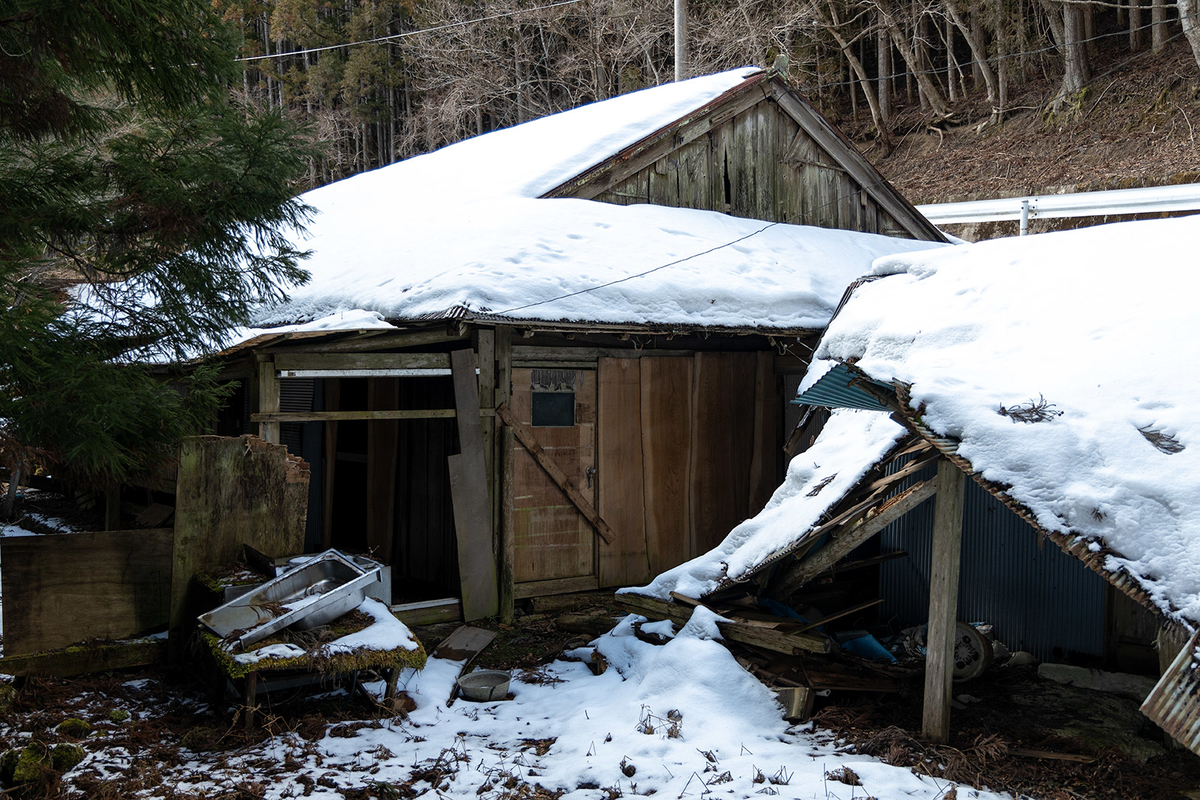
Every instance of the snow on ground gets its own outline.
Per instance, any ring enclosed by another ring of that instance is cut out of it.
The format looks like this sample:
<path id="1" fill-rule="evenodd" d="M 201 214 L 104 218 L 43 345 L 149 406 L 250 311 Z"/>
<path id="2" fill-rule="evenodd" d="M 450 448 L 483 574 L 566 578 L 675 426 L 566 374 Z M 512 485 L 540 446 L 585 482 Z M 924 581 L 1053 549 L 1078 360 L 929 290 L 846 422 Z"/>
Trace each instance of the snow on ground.
<path id="1" fill-rule="evenodd" d="M 907 431 L 887 415 L 877 412 L 836 409 L 813 446 L 792 460 L 784 481 L 761 512 L 734 528 L 716 548 L 658 576 L 646 587 L 619 590 L 668 599 L 672 591 L 698 598 L 714 590 L 723 579 L 736 579 L 795 542 L 797 537 L 807 531 L 830 506 L 840 500 L 869 469 L 880 460 Z"/>
<path id="2" fill-rule="evenodd" d="M 1127 223 L 981 243 L 883 259 L 875 267 L 885 278 L 862 286 L 830 326 L 816 357 L 852 362 L 873 379 L 911 382 L 912 405 L 935 432 L 961 439 L 958 451 L 987 479 L 1010 487 L 1009 494 L 1032 511 L 1043 528 L 1095 537 L 1125 557 L 1109 559 L 1109 568 L 1130 570 L 1161 606 L 1194 623 L 1200 622 L 1200 365 L 1200 323 L 1191 300 L 1200 281 L 1196 276 L 1200 215 L 1186 218 Z"/>
<path id="3" fill-rule="evenodd" d="M 445 702 L 461 664 L 432 658 L 422 672 L 408 674 L 402 682 L 419 705 L 407 720 L 385 720 L 362 727 L 336 725 L 313 744 L 290 732 L 277 735 L 261 745 L 230 753 L 201 754 L 181 749 L 179 763 L 156 765 L 175 792 L 212 796 L 232 789 L 269 764 L 290 763 L 289 769 L 264 781 L 267 800 L 292 796 L 337 797 L 370 784 L 381 790 L 415 780 L 413 790 L 432 798 L 517 797 L 509 780 L 565 791 L 564 800 L 591 800 L 651 793 L 663 798 L 700 797 L 754 798 L 773 794 L 794 799 L 903 798 L 938 800 L 953 786 L 864 756 L 845 754 L 810 724 L 788 728 L 771 693 L 741 668 L 718 640 L 712 614 L 701 608 L 675 638 L 661 648 L 636 639 L 630 616 L 594 643 L 611 666 L 597 677 L 583 663 L 559 661 L 546 668 L 540 682 L 513 682 L 511 701 L 475 703 L 460 699 L 448 709 Z M 121 747 L 110 752 L 90 746 L 91 755 L 72 775 L 94 772 L 114 778 L 129 768 L 130 754 Z M 827 778 L 827 773 L 849 766 L 863 783 L 853 787 Z M 1002 796 L 959 786 L 958 798 L 998 798 Z M 433 787 L 413 775 L 436 774 Z M 535 742 L 549 748 L 539 756 Z"/>

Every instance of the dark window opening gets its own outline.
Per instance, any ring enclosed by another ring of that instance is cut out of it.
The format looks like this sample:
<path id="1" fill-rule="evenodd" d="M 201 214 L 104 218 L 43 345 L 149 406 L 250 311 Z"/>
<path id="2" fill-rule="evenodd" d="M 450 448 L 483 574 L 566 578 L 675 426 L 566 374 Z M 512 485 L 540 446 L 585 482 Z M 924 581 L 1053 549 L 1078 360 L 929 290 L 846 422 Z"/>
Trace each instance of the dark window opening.
<path id="1" fill-rule="evenodd" d="M 575 427 L 575 393 L 571 391 L 533 391 L 532 396 L 531 410 L 532 426 L 537 427 Z"/>

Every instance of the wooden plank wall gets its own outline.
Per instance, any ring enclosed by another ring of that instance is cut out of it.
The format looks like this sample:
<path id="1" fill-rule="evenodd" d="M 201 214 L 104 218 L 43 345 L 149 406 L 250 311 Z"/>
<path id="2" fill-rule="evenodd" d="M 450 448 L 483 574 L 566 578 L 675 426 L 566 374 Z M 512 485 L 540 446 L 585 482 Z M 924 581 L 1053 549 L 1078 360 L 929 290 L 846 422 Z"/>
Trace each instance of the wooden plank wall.
<path id="1" fill-rule="evenodd" d="M 167 626 L 171 586 L 173 529 L 150 529 L 6 538 L 0 542 L 0 560 L 3 564 L 0 592 L 4 599 L 4 655 L 13 656 L 66 647 L 93 638 L 122 639 L 162 630 Z"/>
<path id="2" fill-rule="evenodd" d="M 170 647 L 172 660 L 182 656 L 183 639 L 192 629 L 197 611 L 191 590 L 193 576 L 240 558 L 244 543 L 272 557 L 303 553 L 309 479 L 309 464 L 287 453 L 285 446 L 269 444 L 254 436 L 230 437 L 203 436 L 186 438 L 181 445 L 177 495 L 170 612 Z"/>
<path id="3" fill-rule="evenodd" d="M 648 203 L 666 206 L 715 210 L 742 217 L 876 233 L 904 235 L 897 221 L 864 192 L 829 152 L 801 130 L 798 124 L 771 99 L 764 100 L 708 131 L 593 199 L 618 204 Z M 679 138 L 689 140 L 686 129 Z"/>
<path id="4" fill-rule="evenodd" d="M 689 498 L 691 454 L 693 358 L 656 358 L 639 358 L 641 374 L 641 400 L 640 417 L 643 454 L 646 507 L 645 525 L 650 575 L 655 575 L 688 559 L 691 555 L 690 541 L 691 513 Z"/>
<path id="5" fill-rule="evenodd" d="M 599 358 L 598 370 L 597 472 L 599 513 L 612 528 L 616 536 L 611 543 L 599 542 L 598 578 L 601 586 L 623 586 L 644 583 L 649 574 L 643 470 L 643 444 L 640 414 L 642 392 L 639 359 L 615 358 Z"/>
<path id="6" fill-rule="evenodd" d="M 749 476 L 754 448 L 754 393 L 756 360 L 754 353 L 696 353 L 692 387 L 692 460 L 689 478 L 691 499 L 690 551 L 694 556 L 715 547 L 733 527 L 749 516 Z"/>

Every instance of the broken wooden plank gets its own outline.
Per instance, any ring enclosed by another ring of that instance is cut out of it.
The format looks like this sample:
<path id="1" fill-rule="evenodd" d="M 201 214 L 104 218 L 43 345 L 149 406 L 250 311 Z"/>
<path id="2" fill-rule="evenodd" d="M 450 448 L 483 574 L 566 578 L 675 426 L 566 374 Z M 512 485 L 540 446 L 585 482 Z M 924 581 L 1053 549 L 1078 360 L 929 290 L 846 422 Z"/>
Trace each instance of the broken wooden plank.
<path id="1" fill-rule="evenodd" d="M 439 644 L 432 654 L 432 657 L 452 661 L 463 661 L 458 674 L 461 675 L 478 654 L 492 642 L 497 634 L 485 629 L 465 625 L 458 628 Z M 450 707 L 457 698 L 459 691 L 457 677 L 445 706 Z"/>
<path id="2" fill-rule="evenodd" d="M 810 634 L 794 634 L 731 622 L 717 622 L 718 628 L 724 637 L 733 641 L 788 655 L 794 655 L 804 652 L 829 653 L 833 648 L 830 642 L 826 637 Z M 616 604 L 625 610 L 655 619 L 668 619 L 680 626 L 684 624 L 691 618 L 691 608 L 635 594 L 617 594 L 614 599 Z"/>
<path id="3" fill-rule="evenodd" d="M 473 350 L 458 350 L 451 354 L 451 358 L 461 453 L 449 457 L 449 463 L 464 620 L 469 621 L 494 615 L 498 612 L 499 600 L 491 521 L 491 513 L 483 449 L 484 445 L 479 407 L 478 381 L 475 371 L 475 355 Z"/>
<path id="4" fill-rule="evenodd" d="M 1095 757 L 1091 756 L 1053 752 L 1049 751 L 1025 748 L 1008 748 L 1006 752 L 1008 755 L 1021 757 L 1067 761 L 1079 763 L 1091 763 L 1095 761 Z"/>
<path id="5" fill-rule="evenodd" d="M 552 480 L 564 493 L 576 508 L 593 526 L 597 534 L 607 543 L 612 543 L 615 536 L 610 526 L 564 472 L 544 451 L 530 428 L 517 420 L 507 405 L 503 404 L 497 408 L 497 414 L 535 460 Z"/>
<path id="6" fill-rule="evenodd" d="M 830 541 L 814 553 L 785 572 L 779 581 L 777 596 L 786 597 L 803 585 L 833 566 L 860 545 L 935 494 L 935 484 L 930 481 L 923 481 L 911 487 L 885 503 L 878 513 L 863 520 L 846 530 L 833 534 Z"/>
<path id="7" fill-rule="evenodd" d="M 841 564 L 837 564 L 823 572 L 820 576 L 835 576 L 840 574 L 874 566 L 896 559 L 908 556 L 907 550 L 902 549 L 880 555 Z"/>

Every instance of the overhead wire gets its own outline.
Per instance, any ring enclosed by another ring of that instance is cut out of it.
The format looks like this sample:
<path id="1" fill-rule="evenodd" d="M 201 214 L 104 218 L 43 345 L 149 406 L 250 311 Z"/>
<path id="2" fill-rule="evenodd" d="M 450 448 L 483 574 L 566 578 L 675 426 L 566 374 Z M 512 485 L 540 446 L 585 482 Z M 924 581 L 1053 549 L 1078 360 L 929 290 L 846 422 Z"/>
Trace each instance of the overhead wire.
<path id="1" fill-rule="evenodd" d="M 238 62 L 248 62 L 303 55 L 347 48 L 364 45 L 384 43 L 405 38 L 516 16 L 523 14 L 552 9 L 576 4 L 585 0 L 559 0 L 561 1 L 540 6 L 503 12 L 467 20 L 461 20 L 441 25 L 377 37 L 370 39 L 291 51 L 238 58 Z"/>

